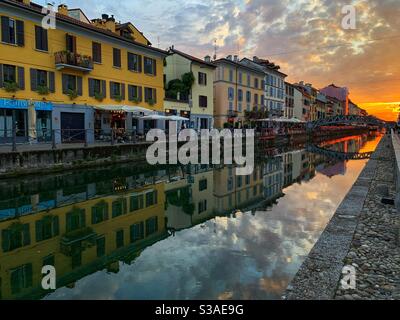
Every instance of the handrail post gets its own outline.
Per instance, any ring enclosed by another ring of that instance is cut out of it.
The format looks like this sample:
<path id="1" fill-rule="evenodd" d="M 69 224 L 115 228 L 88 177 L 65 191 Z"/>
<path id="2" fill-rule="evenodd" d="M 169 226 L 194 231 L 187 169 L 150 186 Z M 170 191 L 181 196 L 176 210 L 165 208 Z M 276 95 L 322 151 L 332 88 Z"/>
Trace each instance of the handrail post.
<path id="1" fill-rule="evenodd" d="M 56 130 L 54 129 L 52 129 L 52 149 L 55 150 L 56 148 L 56 140 L 55 136 Z"/>
<path id="2" fill-rule="evenodd" d="M 88 137 L 87 130 L 89 129 L 85 129 L 84 134 L 85 142 L 84 143 L 84 147 L 87 148 L 88 146 Z"/>
<path id="3" fill-rule="evenodd" d="M 12 132 L 12 152 L 16 152 L 17 151 L 16 140 L 16 126 L 14 122 Z"/>

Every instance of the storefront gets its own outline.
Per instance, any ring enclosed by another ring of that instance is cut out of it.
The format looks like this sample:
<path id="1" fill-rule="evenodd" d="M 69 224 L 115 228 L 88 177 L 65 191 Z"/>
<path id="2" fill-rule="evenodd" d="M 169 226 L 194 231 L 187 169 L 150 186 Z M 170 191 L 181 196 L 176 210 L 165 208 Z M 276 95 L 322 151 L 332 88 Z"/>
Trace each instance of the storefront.
<path id="1" fill-rule="evenodd" d="M 36 138 L 38 142 L 48 142 L 52 140 L 52 115 L 53 107 L 52 103 L 44 102 L 34 102 L 34 109 L 36 121 L 33 124 L 36 134 Z M 30 132 L 30 137 L 33 134 Z"/>
<path id="2" fill-rule="evenodd" d="M 28 101 L 24 100 L 4 99 L 0 99 L 0 143 L 8 143 L 12 141 L 13 137 L 13 132 L 14 128 L 17 142 L 23 142 L 27 141 L 28 133 Z"/>

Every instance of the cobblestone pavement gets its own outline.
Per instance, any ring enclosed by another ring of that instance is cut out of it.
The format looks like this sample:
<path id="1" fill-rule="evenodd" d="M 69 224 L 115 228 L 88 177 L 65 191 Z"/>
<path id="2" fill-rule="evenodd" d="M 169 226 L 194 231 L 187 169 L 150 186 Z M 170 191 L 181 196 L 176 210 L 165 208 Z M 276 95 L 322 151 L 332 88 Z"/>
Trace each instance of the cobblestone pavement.
<path id="1" fill-rule="evenodd" d="M 356 182 L 339 207 L 325 230 L 296 275 L 284 294 L 283 299 L 300 300 L 337 300 L 400 299 L 400 249 L 399 234 L 400 218 L 393 204 L 382 204 L 382 198 L 395 199 L 396 194 L 395 177 L 395 156 L 390 136 L 384 136 L 372 157 L 360 175 Z M 353 266 L 356 271 L 356 290 L 343 290 L 340 282 L 344 266 Z"/>
<path id="2" fill-rule="evenodd" d="M 356 270 L 356 290 L 342 290 L 340 285 L 334 299 L 356 300 L 365 299 L 400 299 L 400 256 L 399 227 L 400 219 L 393 205 L 386 205 L 381 202 L 383 196 L 393 200 L 396 194 L 395 181 L 395 156 L 390 140 L 385 137 L 383 142 L 379 146 L 373 158 L 377 163 L 375 174 L 370 186 L 368 194 L 359 218 L 358 223 L 350 249 L 344 261 L 346 265 L 353 265 Z"/>

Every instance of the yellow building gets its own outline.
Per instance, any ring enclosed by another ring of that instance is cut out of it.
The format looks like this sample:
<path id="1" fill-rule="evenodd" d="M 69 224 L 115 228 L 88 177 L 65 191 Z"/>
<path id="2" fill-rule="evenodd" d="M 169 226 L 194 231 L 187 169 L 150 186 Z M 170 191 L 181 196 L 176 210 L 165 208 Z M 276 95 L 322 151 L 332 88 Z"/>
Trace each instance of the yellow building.
<path id="1" fill-rule="evenodd" d="M 55 267 L 57 275 L 57 288 L 65 286 L 73 286 L 75 282 L 88 275 L 97 271 L 105 269 L 111 272 L 117 272 L 120 260 L 129 263 L 136 258 L 145 247 L 168 236 L 166 232 L 164 202 L 165 204 L 164 183 L 158 183 L 143 188 L 117 192 L 113 195 L 91 199 L 0 222 L 1 245 L 0 258 L 0 297 L 4 299 L 39 298 L 48 293 L 42 290 L 41 284 L 42 278 L 41 270 L 43 265 L 51 265 Z"/>
<path id="2" fill-rule="evenodd" d="M 235 210 L 248 207 L 255 203 L 259 204 L 262 202 L 264 193 L 263 174 L 263 167 L 256 167 L 251 175 L 243 176 L 235 176 L 235 168 L 231 166 L 232 167 L 225 167 L 214 171 L 214 185 L 215 209 L 217 214 L 228 214 Z"/>
<path id="3" fill-rule="evenodd" d="M 166 65 L 164 69 L 165 74 L 166 96 L 167 97 L 165 109 L 167 115 L 177 115 L 190 119 L 190 127 L 197 130 L 202 129 L 209 129 L 213 128 L 214 101 L 214 95 L 213 86 L 215 65 L 211 63 L 208 57 L 204 60 L 192 56 L 177 50 L 172 47 L 169 51 L 169 55 L 166 59 Z M 192 77 L 192 82 L 186 92 L 169 91 L 168 87 L 172 81 L 182 81 L 182 77 L 188 77 Z"/>
<path id="4" fill-rule="evenodd" d="M 254 68 L 241 64 L 236 57 L 229 56 L 226 58 L 220 59 L 213 62 L 217 67 L 215 72 L 214 91 L 215 104 L 214 115 L 215 128 L 223 128 L 226 123 L 240 127 L 244 126 L 245 120 L 245 112 L 259 111 L 263 111 L 267 108 L 264 105 L 264 72 Z"/>
<path id="5" fill-rule="evenodd" d="M 43 15 L 41 7 L 26 0 L 20 1 L 5 0 L 0 2 L 1 21 L 0 64 L 0 140 L 9 138 L 15 122 L 18 139 L 46 139 L 51 130 L 89 130 L 89 141 L 94 139 L 93 133 L 112 128 L 137 129 L 145 124 L 135 124 L 130 113 L 137 106 L 156 111 L 163 111 L 164 92 L 163 85 L 163 70 L 164 58 L 168 55 L 165 51 L 152 47 L 147 38 L 131 23 L 118 24 L 113 16 L 104 15 L 99 19 L 89 20 L 80 9 L 69 10 L 66 5 L 59 5 L 56 17 L 56 29 L 43 29 L 42 24 Z M 67 132 L 63 137 L 74 139 L 73 134 Z M 107 106 L 117 106 L 112 110 Z M 100 106 L 100 111 L 93 111 Z M 59 134 L 56 139 L 61 139 Z"/>

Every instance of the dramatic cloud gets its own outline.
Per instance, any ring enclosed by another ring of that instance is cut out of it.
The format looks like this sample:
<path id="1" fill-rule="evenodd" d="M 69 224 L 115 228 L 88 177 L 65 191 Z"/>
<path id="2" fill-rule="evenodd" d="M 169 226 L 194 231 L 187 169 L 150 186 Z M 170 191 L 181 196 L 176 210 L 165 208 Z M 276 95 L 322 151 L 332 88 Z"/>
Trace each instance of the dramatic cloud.
<path id="1" fill-rule="evenodd" d="M 98 17 L 102 13 L 114 14 L 119 21 L 131 21 L 151 39 L 154 45 L 166 48 L 173 44 L 180 49 L 197 56 L 213 55 L 215 40 L 218 46 L 217 57 L 239 53 L 241 57 L 257 55 L 277 62 L 289 76 L 288 81 L 304 80 L 320 87 L 333 83 L 349 87 L 354 101 L 361 104 L 376 114 L 386 117 L 393 117 L 392 108 L 386 109 L 385 102 L 395 106 L 400 99 L 400 18 L 400 1 L 396 0 L 296 0 L 205 0 L 132 1 L 120 0 L 109 1 L 101 0 L 88 0 L 83 3 L 76 0 L 67 1 L 71 7 L 81 6 L 91 18 Z M 343 5 L 355 4 L 357 11 L 357 30 L 343 30 L 341 26 L 343 16 L 341 12 Z"/>

